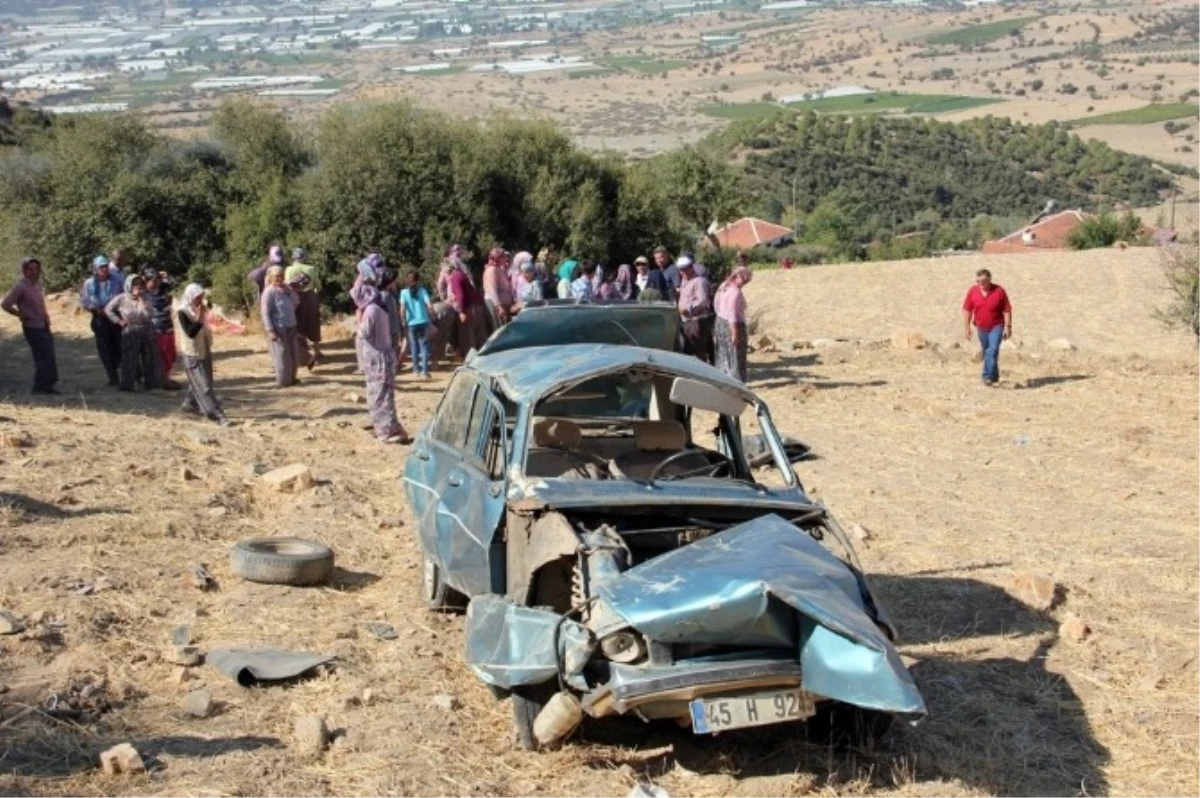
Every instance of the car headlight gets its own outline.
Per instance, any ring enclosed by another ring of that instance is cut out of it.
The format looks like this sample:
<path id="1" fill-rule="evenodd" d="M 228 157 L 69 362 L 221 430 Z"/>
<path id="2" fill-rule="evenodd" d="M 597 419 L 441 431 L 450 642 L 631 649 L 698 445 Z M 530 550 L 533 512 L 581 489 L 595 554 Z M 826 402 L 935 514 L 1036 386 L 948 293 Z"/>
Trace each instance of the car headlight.
<path id="1" fill-rule="evenodd" d="M 630 631 L 620 631 L 606 637 L 600 641 L 601 649 L 604 655 L 611 661 L 624 664 L 633 663 L 643 658 L 646 653 L 646 646 L 640 635 Z"/>

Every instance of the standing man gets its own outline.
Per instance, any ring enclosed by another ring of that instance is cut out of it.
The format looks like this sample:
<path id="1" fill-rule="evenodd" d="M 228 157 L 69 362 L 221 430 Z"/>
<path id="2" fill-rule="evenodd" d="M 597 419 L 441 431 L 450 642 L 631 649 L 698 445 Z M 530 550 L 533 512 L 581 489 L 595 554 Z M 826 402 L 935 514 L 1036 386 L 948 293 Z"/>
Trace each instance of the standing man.
<path id="1" fill-rule="evenodd" d="M 980 269 L 976 274 L 976 284 L 969 289 L 962 306 L 966 340 L 972 340 L 971 326 L 974 322 L 983 355 L 983 368 L 981 377 L 984 385 L 995 386 L 999 379 L 998 359 L 1001 342 L 1010 338 L 1012 331 L 1012 308 L 1005 290 L 992 282 L 990 270 Z"/>
<path id="2" fill-rule="evenodd" d="M 120 282 L 123 288 L 124 282 L 126 275 L 125 270 L 127 267 L 127 258 L 125 252 L 118 248 L 112 250 L 110 257 L 110 274 Z"/>
<path id="3" fill-rule="evenodd" d="M 110 259 L 101 254 L 92 260 L 92 276 L 85 281 L 81 290 L 80 303 L 83 309 L 91 313 L 91 329 L 94 335 L 100 360 L 106 372 L 109 387 L 116 387 L 119 383 L 119 371 L 121 348 L 121 328 L 110 320 L 104 310 L 111 299 L 123 292 L 123 280 L 112 265 Z M 117 249 L 114 254 L 121 252 Z"/>
<path id="4" fill-rule="evenodd" d="M 678 307 L 681 319 L 681 332 L 685 352 L 711 365 L 714 361 L 712 294 L 710 284 L 705 277 L 696 274 L 695 265 L 691 257 L 683 255 L 678 258 L 675 265 L 681 277 L 681 285 L 679 290 Z"/>
<path id="5" fill-rule="evenodd" d="M 664 246 L 657 246 L 652 253 L 655 265 L 660 270 L 669 293 L 664 293 L 662 299 L 673 302 L 678 296 L 682 281 L 677 264 L 672 263 L 670 254 Z"/>
<path id="6" fill-rule="evenodd" d="M 41 281 L 42 267 L 38 258 L 26 257 L 20 264 L 21 277 L 0 302 L 0 308 L 21 320 L 24 335 L 30 348 L 34 363 L 34 375 L 33 394 L 57 395 L 59 391 L 54 387 L 58 380 L 58 376 L 54 344 Z"/>

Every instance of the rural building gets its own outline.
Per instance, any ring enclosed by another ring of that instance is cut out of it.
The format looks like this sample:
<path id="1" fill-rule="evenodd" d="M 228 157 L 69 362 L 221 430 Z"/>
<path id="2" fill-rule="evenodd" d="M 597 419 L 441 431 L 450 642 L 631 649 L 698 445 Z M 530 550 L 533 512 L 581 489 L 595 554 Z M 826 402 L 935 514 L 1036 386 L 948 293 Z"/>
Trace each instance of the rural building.
<path id="1" fill-rule="evenodd" d="M 746 217 L 716 230 L 713 234 L 722 248 L 746 250 L 761 246 L 768 247 L 779 247 L 791 242 L 795 235 L 794 231 L 786 227 L 759 219 Z"/>
<path id="2" fill-rule="evenodd" d="M 1091 216 L 1079 210 L 1067 210 L 1061 212 L 1043 216 L 1036 219 L 1028 225 L 1000 239 L 985 242 L 981 249 L 984 254 L 1013 253 L 1035 251 L 1043 251 L 1049 249 L 1068 249 L 1068 239 L 1072 231 Z"/>

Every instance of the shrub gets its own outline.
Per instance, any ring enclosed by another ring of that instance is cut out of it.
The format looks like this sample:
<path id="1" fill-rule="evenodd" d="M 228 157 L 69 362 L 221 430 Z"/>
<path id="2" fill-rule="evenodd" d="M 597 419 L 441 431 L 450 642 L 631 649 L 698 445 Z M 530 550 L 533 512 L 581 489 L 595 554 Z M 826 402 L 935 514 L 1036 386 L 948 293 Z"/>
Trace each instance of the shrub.
<path id="1" fill-rule="evenodd" d="M 1156 312 L 1156 316 L 1170 327 L 1184 327 L 1200 340 L 1200 251 L 1196 245 L 1175 245 L 1164 246 L 1160 251 L 1160 258 L 1168 289 L 1174 296 L 1172 303 L 1166 308 Z"/>
<path id="2" fill-rule="evenodd" d="M 1142 221 L 1131 213 L 1118 217 L 1105 213 L 1085 220 L 1068 235 L 1068 244 L 1072 249 L 1081 250 L 1111 246 L 1119 241 L 1133 243 L 1139 238 Z"/>

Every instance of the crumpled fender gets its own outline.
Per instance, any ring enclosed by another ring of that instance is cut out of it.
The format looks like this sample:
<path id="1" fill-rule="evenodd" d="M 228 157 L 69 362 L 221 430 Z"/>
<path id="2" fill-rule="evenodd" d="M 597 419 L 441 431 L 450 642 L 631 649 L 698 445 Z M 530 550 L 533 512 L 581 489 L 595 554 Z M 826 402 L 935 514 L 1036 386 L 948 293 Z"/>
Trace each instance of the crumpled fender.
<path id="1" fill-rule="evenodd" d="M 651 559 L 596 587 L 595 592 L 604 608 L 592 616 L 605 618 L 604 627 L 593 628 L 600 639 L 627 624 L 657 642 L 796 647 L 805 691 L 868 708 L 913 715 L 926 714 L 924 701 L 890 640 L 869 613 L 856 573 L 810 536 L 777 515 L 766 515 Z"/>

